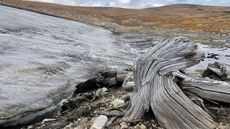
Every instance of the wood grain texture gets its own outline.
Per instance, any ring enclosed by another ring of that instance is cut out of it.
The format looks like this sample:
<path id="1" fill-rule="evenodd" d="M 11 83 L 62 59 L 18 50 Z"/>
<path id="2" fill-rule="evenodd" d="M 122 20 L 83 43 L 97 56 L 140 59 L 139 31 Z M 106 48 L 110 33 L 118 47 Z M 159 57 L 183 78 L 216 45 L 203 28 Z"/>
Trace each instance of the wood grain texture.
<path id="1" fill-rule="evenodd" d="M 205 99 L 217 101 L 221 102 L 230 103 L 230 84 L 228 80 L 230 67 L 226 64 L 221 64 L 216 62 L 213 64 L 209 64 L 208 68 L 206 69 L 216 74 L 217 77 L 222 79 L 220 80 L 216 80 L 209 78 L 202 78 L 198 76 L 196 77 L 191 77 L 185 74 L 178 72 L 174 72 L 173 74 L 179 78 L 183 80 L 180 82 L 182 89 L 195 94 Z M 221 81 L 221 80 L 225 80 L 226 81 Z"/>
<path id="2" fill-rule="evenodd" d="M 135 83 L 134 94 L 131 100 L 131 106 L 128 110 L 124 118 L 125 119 L 131 121 L 131 120 L 140 119 L 144 114 L 147 110 L 152 110 L 159 124 L 163 127 L 167 129 L 211 129 L 216 127 L 216 124 L 210 115 L 201 108 L 195 104 L 185 95 L 176 82 L 177 79 L 174 73 L 181 69 L 188 67 L 196 63 L 200 59 L 202 55 L 197 52 L 197 46 L 194 44 L 192 44 L 186 39 L 180 37 L 172 40 L 166 40 L 162 43 L 157 45 L 151 49 L 143 55 L 136 60 L 134 73 Z"/>

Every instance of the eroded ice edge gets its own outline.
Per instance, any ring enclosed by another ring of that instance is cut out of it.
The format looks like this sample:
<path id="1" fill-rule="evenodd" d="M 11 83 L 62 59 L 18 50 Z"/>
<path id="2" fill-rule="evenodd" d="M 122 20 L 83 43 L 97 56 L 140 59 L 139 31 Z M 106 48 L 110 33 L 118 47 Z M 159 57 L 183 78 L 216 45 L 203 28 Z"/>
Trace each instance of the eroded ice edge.
<path id="1" fill-rule="evenodd" d="M 8 7 L 0 6 L 0 125 L 6 122 L 10 123 L 15 121 L 19 118 L 35 112 L 40 111 L 57 103 L 62 99 L 69 96 L 77 84 L 90 78 L 97 70 L 112 69 L 122 69 L 132 65 L 136 56 L 131 53 L 125 46 L 116 42 L 111 32 L 102 28 L 92 26 L 80 23 L 35 13 L 12 8 Z"/>

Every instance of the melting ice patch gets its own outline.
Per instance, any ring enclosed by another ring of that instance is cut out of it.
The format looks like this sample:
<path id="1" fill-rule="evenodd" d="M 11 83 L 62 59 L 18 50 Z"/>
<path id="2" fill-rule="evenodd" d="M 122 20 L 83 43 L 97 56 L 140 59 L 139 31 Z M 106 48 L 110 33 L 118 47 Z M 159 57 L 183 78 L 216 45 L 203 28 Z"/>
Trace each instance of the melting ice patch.
<path id="1" fill-rule="evenodd" d="M 117 43 L 110 31 L 97 27 L 44 15 L 12 8 L 8 7 L 0 6 L 0 88 L 0 124 L 7 121 L 15 116 L 22 116 L 38 110 L 44 109 L 60 101 L 62 98 L 67 97 L 74 87 L 78 83 L 87 79 L 92 75 L 94 71 L 107 68 L 113 68 L 120 69 L 125 68 L 133 64 L 134 56 L 121 44 Z"/>

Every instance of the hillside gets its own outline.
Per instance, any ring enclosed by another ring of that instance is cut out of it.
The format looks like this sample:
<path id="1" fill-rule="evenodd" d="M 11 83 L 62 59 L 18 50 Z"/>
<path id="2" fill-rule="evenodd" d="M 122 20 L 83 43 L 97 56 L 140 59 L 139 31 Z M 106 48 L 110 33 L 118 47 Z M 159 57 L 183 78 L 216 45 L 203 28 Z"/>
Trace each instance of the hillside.
<path id="1" fill-rule="evenodd" d="M 189 5 L 185 4 L 177 5 L 172 5 L 160 7 L 143 9 L 129 9 L 119 8 L 97 7 L 83 7 L 69 6 L 47 3 L 32 2 L 15 0 L 4 0 L 4 2 L 0 0 L 0 4 L 17 7 L 42 13 L 55 16 L 78 21 L 85 23 L 106 27 L 112 29 L 123 29 L 132 28 L 137 29 L 156 28 L 161 28 L 172 29 L 179 28 L 189 30 L 219 31 L 220 30 L 230 30 L 230 7 L 205 6 L 197 5 Z"/>

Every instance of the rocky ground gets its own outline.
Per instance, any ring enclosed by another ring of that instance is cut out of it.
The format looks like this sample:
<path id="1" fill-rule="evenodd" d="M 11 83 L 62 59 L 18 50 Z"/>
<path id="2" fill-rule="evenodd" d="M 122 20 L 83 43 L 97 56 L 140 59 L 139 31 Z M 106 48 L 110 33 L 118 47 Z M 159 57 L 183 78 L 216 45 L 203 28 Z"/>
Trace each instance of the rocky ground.
<path id="1" fill-rule="evenodd" d="M 99 74 L 90 80 L 87 81 L 76 86 L 76 90 L 71 99 L 65 100 L 61 108 L 60 112 L 49 116 L 36 122 L 18 128 L 27 129 L 54 129 L 52 128 L 59 129 L 115 129 L 163 129 L 158 124 L 154 117 L 153 112 L 146 112 L 145 116 L 141 119 L 136 120 L 132 121 L 125 121 L 122 119 L 124 115 L 126 110 L 129 106 L 134 84 L 134 80 L 132 75 L 132 71 L 130 68 L 129 70 L 115 71 L 110 71 L 103 73 Z M 208 108 L 209 111 L 215 119 L 219 124 L 218 129 L 230 129 L 230 118 L 229 120 L 230 112 L 229 104 L 214 104 L 208 101 L 203 102 Z M 219 106 L 223 106 L 220 108 Z"/>
<path id="2" fill-rule="evenodd" d="M 104 128 L 113 129 L 126 129 L 130 128 L 137 129 L 161 129 L 155 120 L 152 113 L 148 113 L 143 119 L 134 121 L 123 121 L 122 118 L 125 110 L 129 105 L 129 104 L 133 83 L 134 85 L 133 78 L 129 76 L 132 71 L 110 71 L 102 75 L 104 79 L 100 82 L 96 81 L 99 76 L 75 87 L 82 87 L 81 90 L 75 92 L 75 93 L 71 99 L 65 101 L 60 112 L 58 116 L 48 117 L 44 119 L 39 122 L 36 122 L 30 125 L 21 127 L 24 129 L 30 129 L 34 128 L 45 129 L 51 128 L 60 129 L 64 128 L 65 129 L 100 129 Z M 124 84 L 123 82 L 124 78 L 125 80 Z"/>

